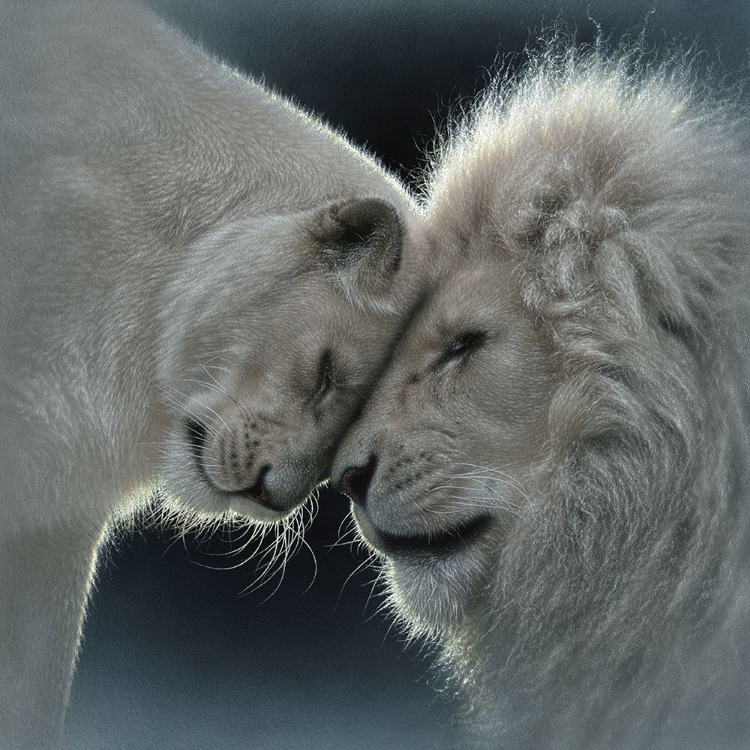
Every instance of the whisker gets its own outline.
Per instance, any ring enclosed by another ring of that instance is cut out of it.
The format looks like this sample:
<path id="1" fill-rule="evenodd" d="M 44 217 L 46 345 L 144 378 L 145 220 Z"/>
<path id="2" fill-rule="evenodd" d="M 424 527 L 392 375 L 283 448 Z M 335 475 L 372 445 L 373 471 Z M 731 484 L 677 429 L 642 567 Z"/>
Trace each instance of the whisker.
<path id="1" fill-rule="evenodd" d="M 357 565 L 357 566 L 347 577 L 342 585 L 340 590 L 335 604 L 333 609 L 337 609 L 346 586 L 352 578 L 364 568 L 368 565 L 369 561 L 366 559 Z"/>

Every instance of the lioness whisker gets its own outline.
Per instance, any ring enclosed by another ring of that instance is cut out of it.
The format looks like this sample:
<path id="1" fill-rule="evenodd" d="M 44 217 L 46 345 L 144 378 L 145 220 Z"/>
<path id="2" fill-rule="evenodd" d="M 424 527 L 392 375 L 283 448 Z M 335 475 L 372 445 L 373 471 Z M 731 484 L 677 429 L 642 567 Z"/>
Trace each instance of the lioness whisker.
<path id="1" fill-rule="evenodd" d="M 227 397 L 239 410 L 247 422 L 251 420 L 251 416 L 246 409 L 246 407 L 242 404 L 231 394 L 229 392 L 226 387 L 221 384 L 208 370 L 205 365 L 201 364 L 202 368 L 206 374 L 212 381 L 218 392 Z"/>

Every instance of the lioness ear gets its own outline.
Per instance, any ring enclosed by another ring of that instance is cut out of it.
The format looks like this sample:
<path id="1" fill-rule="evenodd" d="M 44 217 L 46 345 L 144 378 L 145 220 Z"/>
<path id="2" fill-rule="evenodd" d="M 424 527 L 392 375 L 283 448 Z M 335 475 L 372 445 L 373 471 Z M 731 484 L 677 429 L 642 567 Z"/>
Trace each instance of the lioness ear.
<path id="1" fill-rule="evenodd" d="M 324 263 L 333 273 L 334 281 L 348 297 L 355 299 L 384 293 L 400 264 L 403 230 L 397 211 L 391 204 L 381 199 L 368 198 L 335 202 L 320 210 L 314 218 L 312 233 Z"/>

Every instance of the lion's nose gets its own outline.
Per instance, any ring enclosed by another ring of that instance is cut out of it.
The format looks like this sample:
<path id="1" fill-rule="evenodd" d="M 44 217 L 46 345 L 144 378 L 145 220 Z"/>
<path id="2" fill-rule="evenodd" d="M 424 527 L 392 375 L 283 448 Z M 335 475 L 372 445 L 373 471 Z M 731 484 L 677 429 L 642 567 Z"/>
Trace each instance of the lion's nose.
<path id="1" fill-rule="evenodd" d="M 373 453 L 365 465 L 356 467 L 349 467 L 343 473 L 338 483 L 337 488 L 340 492 L 347 496 L 354 502 L 360 505 L 365 505 L 368 490 L 377 467 L 377 457 Z"/>

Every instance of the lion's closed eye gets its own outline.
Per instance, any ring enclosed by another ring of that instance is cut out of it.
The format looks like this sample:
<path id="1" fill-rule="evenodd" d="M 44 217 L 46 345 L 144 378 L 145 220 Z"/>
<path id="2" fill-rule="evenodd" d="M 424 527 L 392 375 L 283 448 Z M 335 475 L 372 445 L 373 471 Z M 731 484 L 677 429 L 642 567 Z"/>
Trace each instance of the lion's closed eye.
<path id="1" fill-rule="evenodd" d="M 487 332 L 480 329 L 469 329 L 453 337 L 442 354 L 434 363 L 433 369 L 437 371 L 450 367 L 464 364 L 469 358 L 473 354 L 479 350 L 486 342 L 488 337 Z"/>

